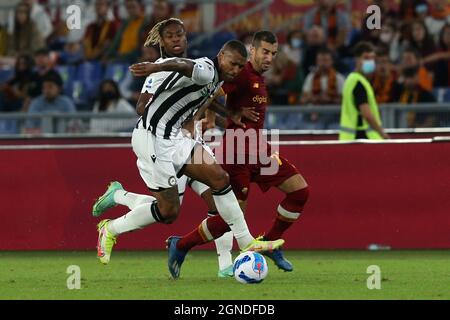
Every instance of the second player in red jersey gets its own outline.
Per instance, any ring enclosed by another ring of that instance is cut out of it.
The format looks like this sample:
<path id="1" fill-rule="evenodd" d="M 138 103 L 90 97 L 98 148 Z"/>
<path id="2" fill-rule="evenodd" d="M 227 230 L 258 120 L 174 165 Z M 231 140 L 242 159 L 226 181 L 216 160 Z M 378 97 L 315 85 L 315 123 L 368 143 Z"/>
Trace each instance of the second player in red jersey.
<path id="1" fill-rule="evenodd" d="M 244 154 L 249 155 L 258 155 L 257 162 L 248 162 L 244 164 L 228 163 L 224 161 L 223 167 L 230 177 L 230 182 L 244 212 L 247 205 L 247 200 L 251 187 L 252 182 L 257 184 L 263 192 L 268 191 L 272 186 L 287 194 L 285 199 L 279 204 L 274 222 L 270 230 L 264 236 L 265 240 L 279 237 L 298 219 L 307 201 L 309 194 L 309 187 L 295 166 L 282 156 L 278 154 L 273 154 L 268 143 L 252 145 L 246 144 Z M 242 152 L 242 147 L 235 144 L 232 150 L 226 149 L 227 139 L 234 138 L 238 135 L 237 129 L 243 129 L 240 133 L 246 135 L 250 129 L 259 132 L 258 137 L 262 136 L 261 130 L 263 129 L 268 99 L 268 94 L 263 75 L 271 66 L 278 49 L 278 44 L 276 36 L 267 30 L 255 33 L 250 51 L 250 59 L 241 72 L 233 81 L 222 87 L 226 95 L 226 107 L 234 114 L 240 114 L 246 108 L 251 108 L 253 115 L 252 119 L 243 119 L 229 118 L 227 122 L 227 129 L 232 129 L 234 134 L 227 130 L 223 142 L 223 148 L 227 153 L 232 152 L 236 155 Z M 262 151 L 272 155 L 272 160 L 278 162 L 279 166 L 277 172 L 271 175 L 262 174 L 261 169 L 269 165 L 263 165 L 259 159 Z M 293 271 L 293 265 L 284 258 L 281 250 L 274 250 L 269 256 L 276 264 L 280 268 L 286 271 Z M 260 150 L 264 147 L 268 150 Z M 247 156 L 247 160 L 252 158 Z"/>

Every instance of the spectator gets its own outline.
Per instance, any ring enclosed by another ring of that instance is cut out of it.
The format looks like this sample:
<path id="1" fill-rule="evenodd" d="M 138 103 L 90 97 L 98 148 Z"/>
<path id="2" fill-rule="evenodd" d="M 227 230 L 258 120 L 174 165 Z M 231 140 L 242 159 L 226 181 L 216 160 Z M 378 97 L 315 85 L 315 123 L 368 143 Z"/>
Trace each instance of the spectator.
<path id="1" fill-rule="evenodd" d="M 419 71 L 418 67 L 411 67 L 403 69 L 402 76 L 399 80 L 399 84 L 394 93 L 392 101 L 404 104 L 427 103 L 434 103 L 436 101 L 431 91 L 425 89 L 420 85 L 419 76 Z M 409 112 L 407 115 L 407 119 L 408 127 L 432 127 L 436 121 L 436 115 L 429 113 L 419 113 Z"/>
<path id="2" fill-rule="evenodd" d="M 388 52 L 384 50 L 380 50 L 377 55 L 376 62 L 376 69 L 373 80 L 373 87 L 376 97 L 377 103 L 387 103 L 392 101 L 393 88 L 396 82 L 397 76 L 388 55 Z"/>
<path id="3" fill-rule="evenodd" d="M 67 65 L 76 65 L 82 62 L 84 58 L 83 53 L 82 45 L 79 41 L 71 40 L 64 45 L 64 49 L 59 55 L 58 60 L 58 64 Z"/>
<path id="4" fill-rule="evenodd" d="M 172 6 L 169 4 L 167 0 L 156 0 L 152 2 L 152 12 L 149 18 L 148 22 L 145 26 L 140 36 L 140 43 L 144 43 L 150 30 L 158 23 L 171 17 L 173 10 Z"/>
<path id="5" fill-rule="evenodd" d="M 438 42 L 440 33 L 441 30 L 446 23 L 450 23 L 450 4 L 445 0 L 431 0 L 430 3 L 432 7 L 430 15 L 425 18 L 425 23 L 429 33 L 433 38 L 435 42 Z"/>
<path id="6" fill-rule="evenodd" d="M 435 79 L 434 77 L 435 86 L 440 87 L 450 87 L 450 24 L 445 24 L 441 30 L 439 38 L 439 42 L 438 53 L 437 53 L 439 60 L 435 65 Z"/>
<path id="7" fill-rule="evenodd" d="M 35 23 L 31 19 L 30 13 L 31 15 L 30 7 L 24 3 L 20 3 L 16 6 L 15 15 L 14 30 L 10 38 L 10 41 L 8 47 L 8 55 L 13 56 L 20 53 L 31 53 L 40 48 L 44 45 L 44 41 Z"/>
<path id="8" fill-rule="evenodd" d="M 43 77 L 42 92 L 43 94 L 32 100 L 28 112 L 30 115 L 50 113 L 69 113 L 76 112 L 75 105 L 71 99 L 61 94 L 62 90 L 63 82 L 61 78 L 57 72 L 49 72 Z M 30 119 L 27 122 L 27 133 L 38 133 L 42 132 L 40 121 L 37 119 Z"/>
<path id="9" fill-rule="evenodd" d="M 142 88 L 146 77 L 134 77 L 131 73 L 127 73 L 124 80 L 120 84 L 120 90 L 122 93 L 124 98 L 134 105 L 136 104 L 141 93 Z M 141 57 L 137 60 L 140 62 L 155 62 L 160 56 L 160 52 L 159 47 L 155 46 L 143 46 Z"/>
<path id="10" fill-rule="evenodd" d="M 43 48 L 36 51 L 35 56 L 35 69 L 31 77 L 31 80 L 29 85 L 28 96 L 34 98 L 42 94 L 42 84 L 44 76 L 53 69 L 53 63 L 50 54 L 49 49 Z"/>
<path id="11" fill-rule="evenodd" d="M 325 33 L 325 37 L 329 48 L 336 49 L 344 45 L 347 39 L 347 36 L 351 29 L 351 22 L 348 14 L 342 10 L 337 9 L 336 0 L 315 0 L 315 6 L 305 13 L 303 27 L 307 31 L 311 29 L 314 25 L 321 26 Z"/>
<path id="12" fill-rule="evenodd" d="M 317 53 L 316 64 L 316 69 L 308 74 L 303 86 L 301 102 L 303 104 L 338 104 L 341 100 L 342 90 L 345 79 L 343 75 L 337 72 L 333 65 L 333 52 L 329 49 L 323 48 Z"/>
<path id="13" fill-rule="evenodd" d="M 278 52 L 274 59 L 272 68 L 265 74 L 266 80 L 266 84 L 269 88 L 270 100 L 272 104 L 277 105 L 295 104 L 298 93 L 292 91 L 293 87 L 298 89 L 301 85 L 291 85 L 297 79 L 297 69 L 295 65 L 287 56 L 284 52 Z"/>
<path id="14" fill-rule="evenodd" d="M 398 13 L 393 6 L 394 1 L 390 0 L 373 0 L 371 4 L 377 5 L 380 9 L 382 17 L 382 24 L 396 21 L 398 18 Z"/>
<path id="15" fill-rule="evenodd" d="M 379 38 L 380 42 L 380 46 L 387 47 L 387 53 L 390 60 L 396 62 L 400 59 L 400 35 L 398 31 L 394 22 L 387 22 L 382 25 L 381 32 Z"/>
<path id="16" fill-rule="evenodd" d="M 36 25 L 39 32 L 44 40 L 52 34 L 53 30 L 53 26 L 50 18 L 43 6 L 39 4 L 37 0 L 21 0 L 21 2 L 27 5 L 31 8 L 30 15 L 31 19 Z M 15 28 L 15 19 L 13 15 L 10 15 L 9 24 L 9 33 L 12 34 Z"/>
<path id="17" fill-rule="evenodd" d="M 94 106 L 93 112 L 98 113 L 104 112 L 107 113 L 128 113 L 136 115 L 135 109 L 124 99 L 121 96 L 117 83 L 112 80 L 104 80 L 101 84 L 97 101 Z M 91 132 L 117 132 L 123 130 L 128 130 L 134 126 L 135 119 L 103 119 L 93 118 L 90 123 Z"/>
<path id="18" fill-rule="evenodd" d="M 84 49 L 84 57 L 88 60 L 99 60 L 103 59 L 105 52 L 114 38 L 117 30 L 116 22 L 108 19 L 108 13 L 110 9 L 108 0 L 96 0 L 95 8 L 97 17 L 95 21 L 88 25 L 83 41 Z"/>
<path id="19" fill-rule="evenodd" d="M 339 104 L 341 100 L 343 85 L 345 80 L 343 75 L 337 72 L 333 65 L 333 53 L 330 49 L 324 48 L 318 52 L 316 60 L 316 69 L 308 74 L 304 83 L 302 93 L 301 104 L 324 105 Z M 339 122 L 339 117 L 331 114 L 326 114 L 320 115 L 317 113 L 311 113 L 308 118 L 304 120 L 307 124 L 308 128 L 322 129 L 328 126 L 333 125 Z"/>
<path id="20" fill-rule="evenodd" d="M 326 45 L 326 41 L 324 32 L 322 27 L 317 26 L 313 26 L 306 34 L 306 43 L 304 51 L 303 59 L 302 64 L 303 74 L 308 74 L 315 65 L 317 52 Z"/>
<path id="21" fill-rule="evenodd" d="M 419 80 L 421 87 L 428 91 L 432 91 L 433 87 L 433 75 L 422 65 L 420 65 L 420 57 L 421 59 L 420 53 L 413 49 L 407 49 L 403 52 L 401 61 L 400 70 L 406 69 L 407 68 L 419 66 L 418 70 Z"/>
<path id="22" fill-rule="evenodd" d="M 91 1 L 81 0 L 47 0 L 47 9 L 52 17 L 54 31 L 47 39 L 47 45 L 51 50 L 60 51 L 64 49 L 64 45 L 68 42 L 73 43 L 82 41 L 88 25 L 95 20 L 95 11 Z M 73 5 L 79 8 L 81 13 L 79 27 L 69 29 L 67 26 L 67 22 L 73 20 L 73 16 L 71 11 L 67 12 L 67 8 Z"/>
<path id="23" fill-rule="evenodd" d="M 399 10 L 399 16 L 400 20 L 406 23 L 408 23 L 415 19 L 417 19 L 421 13 L 426 12 L 427 12 L 428 8 L 428 4 L 426 0 L 401 0 Z"/>
<path id="24" fill-rule="evenodd" d="M 27 97 L 27 94 L 30 81 L 32 77 L 33 63 L 33 57 L 27 54 L 22 54 L 18 56 L 16 61 L 15 72 L 13 78 L 8 81 L 4 84 L 0 86 L 0 112 L 15 112 L 20 111 L 24 102 Z"/>
<path id="25" fill-rule="evenodd" d="M 128 14 L 128 18 L 121 25 L 109 49 L 107 50 L 106 57 L 114 61 L 128 63 L 135 61 L 139 55 L 140 49 L 140 35 L 144 27 L 144 17 L 142 4 L 142 0 L 126 0 L 125 3 Z"/>
<path id="26" fill-rule="evenodd" d="M 245 46 L 247 50 L 248 55 L 250 55 L 250 49 L 252 45 L 253 37 L 253 33 L 251 32 L 249 33 L 247 32 L 240 35 L 239 40 L 244 43 Z"/>
<path id="27" fill-rule="evenodd" d="M 427 29 L 424 22 L 419 20 L 414 20 L 411 25 L 411 33 L 409 38 L 407 42 L 408 47 L 416 50 L 420 53 L 421 57 L 425 57 L 436 52 L 436 47 L 434 42 L 432 38 L 428 33 Z"/>
<path id="28" fill-rule="evenodd" d="M 287 38 L 287 43 L 283 45 L 281 49 L 296 66 L 299 66 L 302 60 L 303 38 L 302 32 L 299 30 L 293 30 L 288 33 Z"/>

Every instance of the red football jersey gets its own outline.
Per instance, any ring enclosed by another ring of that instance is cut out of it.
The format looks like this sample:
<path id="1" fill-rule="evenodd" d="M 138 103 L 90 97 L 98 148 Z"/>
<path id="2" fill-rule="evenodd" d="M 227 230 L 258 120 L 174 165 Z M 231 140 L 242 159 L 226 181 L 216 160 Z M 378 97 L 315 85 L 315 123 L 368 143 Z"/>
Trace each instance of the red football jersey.
<path id="1" fill-rule="evenodd" d="M 227 96 L 227 100 L 226 107 L 235 110 L 239 110 L 245 107 L 255 107 L 255 111 L 259 113 L 259 119 L 257 123 L 244 118 L 242 118 L 242 122 L 246 124 L 246 129 L 252 128 L 255 129 L 263 129 L 266 109 L 268 100 L 268 95 L 263 76 L 255 71 L 251 63 L 247 62 L 243 69 L 233 81 L 234 82 L 225 83 L 222 87 Z M 227 128 L 232 129 L 242 128 L 233 123 L 233 122 L 228 119 Z"/>

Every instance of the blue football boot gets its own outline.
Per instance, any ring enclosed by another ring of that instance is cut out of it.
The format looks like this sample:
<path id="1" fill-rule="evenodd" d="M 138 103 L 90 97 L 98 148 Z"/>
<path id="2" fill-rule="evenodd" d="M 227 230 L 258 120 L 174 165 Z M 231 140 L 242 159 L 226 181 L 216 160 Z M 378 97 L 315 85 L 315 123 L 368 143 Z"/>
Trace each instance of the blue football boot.
<path id="1" fill-rule="evenodd" d="M 272 259 L 277 266 L 279 268 L 287 272 L 289 272 L 293 271 L 293 265 L 286 259 L 284 257 L 281 249 L 276 249 L 270 252 L 264 252 L 262 253 L 271 259 Z"/>
<path id="2" fill-rule="evenodd" d="M 177 242 L 182 238 L 180 237 L 174 236 L 170 236 L 166 241 L 167 246 L 168 250 L 168 266 L 171 276 L 175 279 L 179 278 L 181 266 L 184 261 L 185 257 L 187 253 L 177 249 L 176 246 Z"/>

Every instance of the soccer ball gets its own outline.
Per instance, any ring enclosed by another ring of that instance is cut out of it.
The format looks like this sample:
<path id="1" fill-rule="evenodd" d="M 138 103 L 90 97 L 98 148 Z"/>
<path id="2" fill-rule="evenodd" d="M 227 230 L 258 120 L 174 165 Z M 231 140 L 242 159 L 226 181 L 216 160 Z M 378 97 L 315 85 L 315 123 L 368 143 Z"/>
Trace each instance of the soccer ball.
<path id="1" fill-rule="evenodd" d="M 233 271 L 235 279 L 239 282 L 248 284 L 259 283 L 263 281 L 266 277 L 268 273 L 268 267 L 267 263 L 265 259 L 261 254 L 251 251 L 247 251 L 242 253 L 235 259 L 233 267 Z"/>

